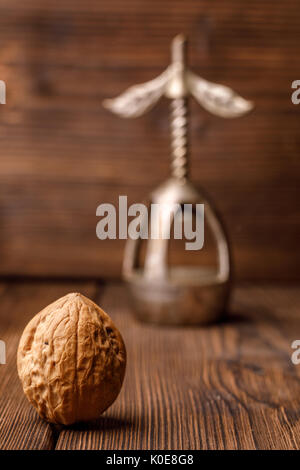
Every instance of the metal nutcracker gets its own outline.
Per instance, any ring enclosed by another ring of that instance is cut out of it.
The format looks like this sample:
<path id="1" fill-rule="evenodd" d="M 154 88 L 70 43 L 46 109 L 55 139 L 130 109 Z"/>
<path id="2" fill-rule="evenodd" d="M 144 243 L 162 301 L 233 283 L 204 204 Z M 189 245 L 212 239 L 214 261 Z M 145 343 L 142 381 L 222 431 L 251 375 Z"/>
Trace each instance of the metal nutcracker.
<path id="1" fill-rule="evenodd" d="M 215 321 L 220 318 L 225 309 L 230 294 L 230 253 L 228 239 L 222 223 L 216 212 L 212 203 L 205 197 L 200 189 L 195 187 L 189 179 L 188 154 L 188 101 L 190 94 L 207 110 L 215 115 L 227 118 L 237 117 L 251 111 L 253 104 L 239 96 L 230 88 L 210 82 L 197 76 L 188 69 L 186 63 L 187 41 L 183 35 L 177 35 L 172 42 L 172 62 L 164 72 L 152 81 L 131 87 L 118 97 L 104 101 L 104 106 L 121 117 L 134 118 L 142 115 L 154 106 L 163 95 L 171 100 L 171 177 L 151 193 L 147 203 L 154 203 L 169 207 L 171 211 L 175 204 L 204 204 L 205 212 L 205 219 L 215 238 L 218 262 L 218 267 L 196 266 L 168 266 L 168 251 L 169 241 L 163 237 L 148 240 L 147 245 L 144 266 L 139 266 L 141 239 L 128 239 L 126 243 L 123 266 L 123 274 L 130 287 L 136 312 L 139 318 L 146 321 L 165 324 L 203 324 Z M 168 210 L 158 213 L 161 234 L 168 229 L 172 215 Z"/>

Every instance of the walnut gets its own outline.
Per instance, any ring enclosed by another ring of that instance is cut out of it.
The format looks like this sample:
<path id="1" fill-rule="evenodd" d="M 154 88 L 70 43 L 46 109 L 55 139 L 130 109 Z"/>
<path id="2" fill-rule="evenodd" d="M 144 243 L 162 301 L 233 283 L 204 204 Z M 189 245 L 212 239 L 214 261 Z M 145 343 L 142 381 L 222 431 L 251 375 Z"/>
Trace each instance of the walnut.
<path id="1" fill-rule="evenodd" d="M 114 402 L 120 391 L 124 377 L 126 362 L 126 349 L 121 335 L 108 315 L 92 301 L 78 293 L 71 293 L 59 299 L 41 311 L 29 322 L 24 331 L 19 344 L 17 362 L 19 376 L 23 386 L 24 392 L 28 399 L 37 410 L 40 416 L 50 422 L 60 424 L 68 425 L 78 421 L 84 421 L 97 418 Z"/>

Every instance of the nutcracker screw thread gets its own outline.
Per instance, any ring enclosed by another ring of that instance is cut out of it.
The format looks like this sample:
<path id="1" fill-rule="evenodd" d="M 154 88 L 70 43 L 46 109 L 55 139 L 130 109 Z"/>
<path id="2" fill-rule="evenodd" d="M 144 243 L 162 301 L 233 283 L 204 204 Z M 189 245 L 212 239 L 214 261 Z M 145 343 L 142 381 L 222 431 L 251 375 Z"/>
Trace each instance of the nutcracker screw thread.
<path id="1" fill-rule="evenodd" d="M 183 182 L 187 179 L 188 175 L 188 103 L 187 98 L 176 98 L 171 101 L 171 152 L 172 156 L 171 167 L 172 176 Z"/>

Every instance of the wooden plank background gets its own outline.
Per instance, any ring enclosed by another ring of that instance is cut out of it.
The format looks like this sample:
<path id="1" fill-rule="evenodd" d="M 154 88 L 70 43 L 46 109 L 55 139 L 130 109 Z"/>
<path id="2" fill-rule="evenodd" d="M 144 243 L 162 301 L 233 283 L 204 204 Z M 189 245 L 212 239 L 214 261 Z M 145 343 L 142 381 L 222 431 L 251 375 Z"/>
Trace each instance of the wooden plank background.
<path id="1" fill-rule="evenodd" d="M 216 202 L 223 215 L 231 236 L 237 279 L 300 279 L 300 216 L 299 109 L 291 103 L 291 82 L 300 78 L 298 51 L 300 40 L 300 4 L 295 0 L 271 3 L 266 0 L 241 1 L 181 0 L 112 0 L 108 2 L 71 0 L 2 0 L 0 6 L 0 78 L 7 82 L 7 104 L 0 107 L 0 275 L 85 276 L 119 276 L 124 242 L 113 241 L 101 242 L 95 237 L 96 207 L 102 202 L 116 202 L 118 195 L 127 194 L 130 202 L 140 202 L 148 192 L 168 175 L 169 159 L 168 108 L 166 100 L 139 120 L 122 120 L 103 109 L 101 103 L 104 98 L 116 95 L 131 84 L 145 81 L 159 74 L 169 62 L 169 43 L 178 32 L 187 33 L 190 39 L 190 63 L 195 72 L 209 79 L 229 85 L 256 103 L 256 111 L 243 119 L 226 121 L 208 115 L 193 103 L 191 128 L 192 156 L 191 161 L 193 180 L 203 186 Z M 175 261 L 183 262 L 183 254 L 176 251 Z"/>

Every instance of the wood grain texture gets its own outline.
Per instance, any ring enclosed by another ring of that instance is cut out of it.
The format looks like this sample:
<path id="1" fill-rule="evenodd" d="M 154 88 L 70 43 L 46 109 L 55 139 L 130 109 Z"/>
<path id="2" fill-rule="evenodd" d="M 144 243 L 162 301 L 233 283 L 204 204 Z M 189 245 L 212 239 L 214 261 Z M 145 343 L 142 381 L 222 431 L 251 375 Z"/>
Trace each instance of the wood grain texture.
<path id="1" fill-rule="evenodd" d="M 117 401 L 99 420 L 89 424 L 81 424 L 60 432 L 56 449 L 300 449 L 299 411 L 300 407 L 300 368 L 291 363 L 291 342 L 300 336 L 300 296 L 297 288 L 247 287 L 237 289 L 230 315 L 224 323 L 206 328 L 162 328 L 138 323 L 133 319 L 125 286 L 108 284 L 100 305 L 110 314 L 122 333 L 127 347 L 128 365 L 124 386 Z"/>
<path id="2" fill-rule="evenodd" d="M 299 108 L 291 103 L 291 82 L 300 77 L 300 64 L 297 59 L 300 36 L 299 1 L 290 0 L 272 5 L 265 0 L 253 0 L 246 9 L 243 1 L 217 1 L 139 0 L 102 2 L 73 0 L 29 0 L 22 4 L 16 0 L 2 0 L 0 7 L 0 78 L 7 82 L 7 104 L 0 109 L 0 275 L 102 276 L 116 277 L 120 275 L 123 245 L 121 241 L 100 242 L 95 236 L 96 208 L 101 202 L 116 202 L 118 194 L 128 194 L 130 202 L 140 202 L 150 190 L 169 174 L 168 103 L 163 101 L 145 117 L 132 121 L 121 120 L 103 109 L 101 103 L 104 98 L 114 96 L 133 83 L 144 82 L 158 75 L 169 63 L 169 44 L 174 35 L 183 30 L 190 38 L 190 63 L 195 72 L 209 79 L 230 85 L 257 105 L 254 113 L 242 119 L 227 121 L 211 117 L 193 103 L 191 131 L 192 151 L 191 165 L 194 182 L 203 186 L 216 202 L 229 229 L 238 279 L 300 279 L 300 252 L 298 248 L 300 225 Z M 183 256 L 178 251 L 174 261 L 181 263 Z"/>
<path id="3" fill-rule="evenodd" d="M 291 341 L 300 338 L 300 297 L 298 287 L 265 286 L 261 287 L 248 285 L 236 289 L 231 309 L 224 323 L 204 328 L 165 328 L 139 323 L 134 319 L 125 287 L 118 283 L 109 283 L 105 288 L 93 282 L 40 282 L 33 282 L 0 284 L 0 338 L 7 342 L 7 365 L 0 365 L 0 449 L 238 449 L 300 449 L 300 366 L 294 366 L 291 361 Z M 97 421 L 62 429 L 51 427 L 40 419 L 23 394 L 16 370 L 16 351 L 21 332 L 32 315 L 57 298 L 73 290 L 79 291 L 98 302 L 110 315 L 122 333 L 127 347 L 128 363 L 125 381 L 120 396 L 110 409 Z"/>
<path id="4" fill-rule="evenodd" d="M 21 283 L 0 284 L 0 339 L 6 343 L 7 353 L 7 360 L 5 365 L 0 365 L 0 449 L 7 450 L 29 449 L 33 450 L 46 449 L 54 449 L 56 440 L 56 430 L 38 417 L 36 412 L 27 400 L 24 394 L 18 377 L 16 365 L 16 353 L 21 334 L 25 326 L 32 317 L 48 304 L 69 292 L 79 290 L 92 298 L 95 294 L 95 284 L 83 282 L 79 283 L 70 282 L 61 284 L 55 283 L 26 283 Z"/>

